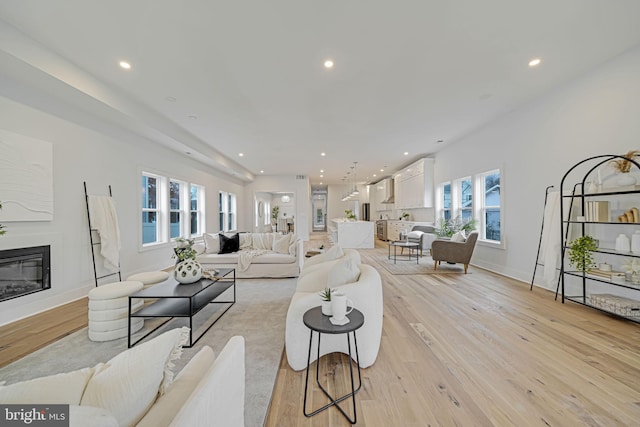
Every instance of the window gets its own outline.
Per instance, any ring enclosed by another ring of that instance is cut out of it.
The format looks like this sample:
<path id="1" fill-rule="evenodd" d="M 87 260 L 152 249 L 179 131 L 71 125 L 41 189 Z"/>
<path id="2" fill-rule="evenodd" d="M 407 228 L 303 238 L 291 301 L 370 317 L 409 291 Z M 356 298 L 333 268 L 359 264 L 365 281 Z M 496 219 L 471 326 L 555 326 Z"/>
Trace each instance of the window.
<path id="1" fill-rule="evenodd" d="M 480 191 L 482 199 L 480 211 L 481 225 L 481 238 L 488 241 L 501 242 L 501 183 L 499 170 L 495 170 L 483 174 L 479 176 Z"/>
<path id="2" fill-rule="evenodd" d="M 204 187 L 198 185 L 190 184 L 190 228 L 189 232 L 192 237 L 200 235 L 205 231 L 204 222 Z"/>
<path id="3" fill-rule="evenodd" d="M 161 178 L 150 174 L 143 173 L 142 178 L 142 243 L 145 244 L 155 243 L 161 240 L 161 231 L 160 227 L 158 205 L 159 207 L 158 197 L 161 190 L 160 186 Z"/>
<path id="4" fill-rule="evenodd" d="M 146 172 L 142 172 L 142 198 L 141 205 L 142 211 L 141 232 L 142 246 L 162 243 L 166 243 L 170 240 L 179 237 L 193 237 L 200 234 L 204 231 L 204 187 Z"/>
<path id="5" fill-rule="evenodd" d="M 180 196 L 181 194 L 181 189 L 184 184 L 178 181 L 171 180 L 169 184 L 169 198 L 170 220 L 170 233 L 169 235 L 171 239 L 182 236 L 181 220 L 183 208 L 183 204 Z"/>
<path id="6" fill-rule="evenodd" d="M 220 191 L 219 196 L 219 231 L 231 231 L 237 229 L 237 220 L 236 216 L 237 208 L 236 198 L 235 194 Z"/>
<path id="7" fill-rule="evenodd" d="M 439 184 L 438 188 L 437 205 L 438 218 L 437 225 L 443 219 L 447 221 L 458 218 L 463 224 L 474 218 L 478 220 L 476 227 L 480 234 L 478 240 L 492 244 L 503 244 L 501 204 L 502 206 L 501 177 L 500 169 L 496 169 L 469 177 L 465 177 Z"/>

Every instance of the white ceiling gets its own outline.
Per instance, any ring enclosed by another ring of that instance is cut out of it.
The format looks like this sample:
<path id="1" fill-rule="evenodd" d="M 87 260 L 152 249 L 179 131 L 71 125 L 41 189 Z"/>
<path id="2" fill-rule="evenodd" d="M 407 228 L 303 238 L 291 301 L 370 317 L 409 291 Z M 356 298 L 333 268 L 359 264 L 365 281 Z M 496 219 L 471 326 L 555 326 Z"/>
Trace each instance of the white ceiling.
<path id="1" fill-rule="evenodd" d="M 374 181 L 425 155 L 429 155 L 531 99 L 562 84 L 640 43 L 640 1 L 634 0 L 322 0 L 234 0 L 2 0 L 0 14 L 6 36 L 0 42 L 0 73 L 15 86 L 40 87 L 74 107 L 79 114 L 98 114 L 144 136 L 174 148 L 247 181 L 254 175 L 308 175 L 312 184 L 339 183 L 356 160 L 358 181 Z M 526 63 L 536 56 L 544 60 L 538 68 L 530 69 Z M 335 60 L 335 69 L 325 70 L 322 64 L 327 57 Z M 26 49 L 23 35 L 38 42 L 39 46 Z M 133 65 L 127 72 L 117 66 L 123 58 Z"/>

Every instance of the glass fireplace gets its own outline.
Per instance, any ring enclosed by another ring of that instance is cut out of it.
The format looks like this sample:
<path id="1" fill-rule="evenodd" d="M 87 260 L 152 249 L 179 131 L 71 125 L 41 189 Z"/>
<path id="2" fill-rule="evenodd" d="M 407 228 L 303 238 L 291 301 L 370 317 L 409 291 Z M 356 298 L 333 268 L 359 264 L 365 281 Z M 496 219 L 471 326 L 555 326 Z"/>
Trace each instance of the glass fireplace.
<path id="1" fill-rule="evenodd" d="M 50 246 L 42 246 L 5 250 L 0 250 L 0 301 L 11 299 L 47 289 L 51 288 L 50 277 Z"/>

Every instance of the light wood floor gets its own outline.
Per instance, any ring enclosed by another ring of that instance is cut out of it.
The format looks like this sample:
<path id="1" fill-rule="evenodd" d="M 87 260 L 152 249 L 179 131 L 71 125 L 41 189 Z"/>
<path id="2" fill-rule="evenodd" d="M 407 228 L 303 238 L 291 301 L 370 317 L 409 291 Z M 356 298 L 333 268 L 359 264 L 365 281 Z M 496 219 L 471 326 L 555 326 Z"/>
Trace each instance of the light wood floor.
<path id="1" fill-rule="evenodd" d="M 391 275 L 381 267 L 385 299 L 382 343 L 376 364 L 363 371 L 363 388 L 357 395 L 358 426 L 636 426 L 640 425 L 640 325 L 620 320 L 581 306 L 554 301 L 552 293 L 537 289 L 530 293 L 528 285 L 471 266 L 469 275 Z M 0 328 L 0 366 L 86 325 L 86 299 Z M 349 426 L 334 407 L 309 419 L 301 414 L 305 372 L 292 372 L 283 358 L 266 426 Z M 321 358 L 322 378 L 329 390 L 337 394 L 347 390 L 346 358 L 338 353 Z M 380 244 L 378 249 L 361 251 L 363 262 L 376 265 L 371 254 L 386 253 L 386 245 Z M 326 403 L 320 391 L 313 386 L 309 406 L 316 407 Z M 319 246 L 318 240 L 312 240 L 310 248 Z"/>
<path id="2" fill-rule="evenodd" d="M 364 427 L 421 426 L 639 426 L 640 422 L 640 325 L 620 320 L 581 306 L 554 301 L 553 293 L 539 289 L 530 292 L 528 285 L 471 266 L 468 275 L 391 275 L 381 267 L 384 291 L 384 323 L 381 347 L 376 364 L 363 371 L 363 388 L 357 395 L 358 425 Z M 283 358 L 266 426 L 349 426 L 347 422 L 334 407 L 311 418 L 303 417 L 304 371 L 293 372 Z M 335 354 L 321 358 L 320 368 L 325 387 L 339 395 L 349 390 L 347 356 Z M 313 387 L 308 409 L 324 405 L 328 401 L 317 387 Z M 361 251 L 363 262 L 376 265 L 370 254 L 386 250 L 386 246 L 380 244 L 378 249 Z M 342 406 L 351 414 L 350 401 L 345 401 Z"/>

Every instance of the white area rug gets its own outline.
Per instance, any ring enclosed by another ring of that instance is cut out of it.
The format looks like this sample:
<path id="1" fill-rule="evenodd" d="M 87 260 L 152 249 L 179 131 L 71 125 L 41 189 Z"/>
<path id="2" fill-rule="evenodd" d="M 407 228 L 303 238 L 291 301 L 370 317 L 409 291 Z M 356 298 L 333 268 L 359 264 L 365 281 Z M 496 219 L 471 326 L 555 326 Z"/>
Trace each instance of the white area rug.
<path id="1" fill-rule="evenodd" d="M 263 426 L 284 347 L 284 333 L 286 314 L 291 297 L 295 289 L 296 279 L 238 279 L 237 284 L 237 302 L 200 340 L 193 348 L 184 349 L 181 359 L 176 362 L 175 373 L 179 372 L 201 347 L 208 344 L 218 354 L 229 339 L 235 335 L 244 335 L 246 347 L 246 374 L 245 423 L 246 427 L 258 427 Z M 102 343 L 90 342 L 85 328 L 0 369 L 0 381 L 7 381 L 7 384 L 52 374 L 71 371 L 106 361 L 115 355 L 127 349 L 127 338 Z M 207 320 L 220 308 L 212 304 L 194 318 L 199 323 Z M 188 325 L 188 319 L 175 319 L 159 331 Z M 158 320 L 147 320 L 145 324 L 145 329 Z M 226 299 L 230 295 L 230 290 L 221 296 Z"/>

